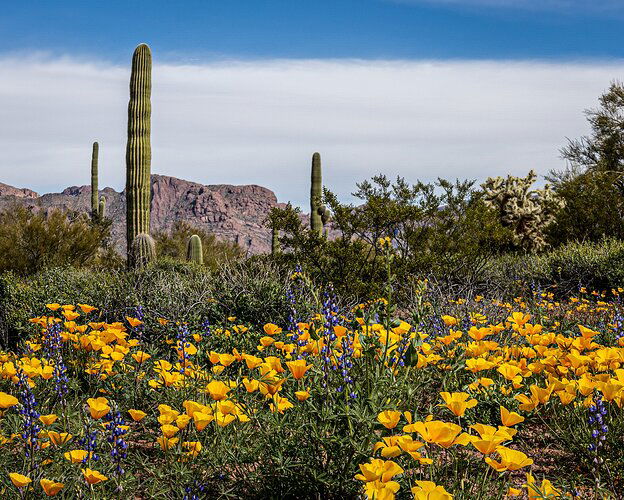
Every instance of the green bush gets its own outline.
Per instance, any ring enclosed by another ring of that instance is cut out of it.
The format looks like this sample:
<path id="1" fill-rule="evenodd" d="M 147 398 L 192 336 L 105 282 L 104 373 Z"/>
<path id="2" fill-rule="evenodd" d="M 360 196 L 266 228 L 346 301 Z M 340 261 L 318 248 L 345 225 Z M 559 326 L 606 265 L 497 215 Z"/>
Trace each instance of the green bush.
<path id="1" fill-rule="evenodd" d="M 193 226 L 185 221 L 177 221 L 169 232 L 158 232 L 153 235 L 156 242 L 156 252 L 159 257 L 168 257 L 182 261 L 187 261 L 187 245 L 189 240 L 192 235 L 198 235 L 202 243 L 204 265 L 213 270 L 218 268 L 220 263 L 238 260 L 244 256 L 244 250 L 234 243 L 218 240 L 214 234 L 209 233 L 202 229 Z"/>
<path id="2" fill-rule="evenodd" d="M 135 316 L 139 305 L 152 316 L 160 316 L 173 320 L 183 320 L 198 324 L 204 321 L 222 322 L 231 316 L 237 316 L 237 321 L 247 324 L 261 324 L 278 321 L 286 323 L 290 312 L 290 305 L 286 295 L 290 285 L 289 272 L 263 259 L 251 259 L 247 261 L 225 264 L 215 271 L 169 258 L 161 260 L 141 271 L 131 272 L 112 270 L 95 270 L 66 267 L 48 268 L 25 279 L 11 273 L 0 274 L 0 342 L 4 345 L 11 345 L 27 331 L 31 330 L 28 320 L 45 312 L 45 303 L 86 303 L 99 308 L 102 320 L 114 321 L 127 315 Z M 306 289 L 299 292 L 306 295 Z"/>
<path id="3" fill-rule="evenodd" d="M 624 242 L 613 239 L 606 239 L 599 242 L 588 242 L 584 243 L 572 242 L 542 254 L 534 255 L 517 255 L 509 254 L 492 259 L 485 265 L 481 274 L 471 286 L 479 293 L 497 294 L 508 298 L 528 288 L 539 289 L 549 289 L 563 296 L 577 293 L 581 286 L 593 290 L 608 290 L 624 285 Z"/>
<path id="4" fill-rule="evenodd" d="M 12 271 L 21 275 L 33 274 L 47 267 L 69 266 L 84 266 L 95 262 L 101 246 L 108 238 L 111 221 L 94 222 L 85 214 L 54 210 L 47 214 L 16 205 L 0 213 L 0 271 Z"/>

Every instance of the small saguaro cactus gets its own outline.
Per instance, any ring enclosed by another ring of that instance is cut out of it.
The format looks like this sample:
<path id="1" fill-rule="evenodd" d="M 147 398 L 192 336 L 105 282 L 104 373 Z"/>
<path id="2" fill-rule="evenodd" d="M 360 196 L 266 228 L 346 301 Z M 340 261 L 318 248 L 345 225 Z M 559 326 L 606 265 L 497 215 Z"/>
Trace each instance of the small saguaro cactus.
<path id="1" fill-rule="evenodd" d="M 187 250 L 187 261 L 202 265 L 203 263 L 203 250 L 201 238 L 198 235 L 194 234 L 188 239 Z"/>
<path id="2" fill-rule="evenodd" d="M 149 235 L 150 229 L 150 206 L 151 188 L 150 184 L 151 164 L 150 122 L 151 118 L 151 78 L 152 60 L 150 48 L 145 44 L 141 44 L 134 50 L 130 82 L 130 97 L 128 107 L 128 119 L 126 161 L 126 196 L 127 242 L 128 253 L 132 249 L 134 239 L 141 233 Z M 134 259 L 129 258 L 128 261 L 131 266 Z"/>
<path id="3" fill-rule="evenodd" d="M 280 250 L 279 237 L 279 232 L 278 228 L 274 225 L 272 228 L 271 255 L 276 255 L 278 254 Z"/>
<path id="4" fill-rule="evenodd" d="M 156 258 L 156 247 L 153 239 L 149 234 L 141 233 L 135 237 L 132 243 L 129 254 L 130 264 L 131 268 L 136 269 L 140 269 L 146 266 Z"/>
<path id="5" fill-rule="evenodd" d="M 323 226 L 321 215 L 319 209 L 321 205 L 322 193 L 322 181 L 321 160 L 319 152 L 315 152 L 312 158 L 311 179 L 310 202 L 310 226 L 312 231 L 321 234 Z"/>
<path id="6" fill-rule="evenodd" d="M 97 219 L 99 214 L 98 193 L 98 160 L 99 146 L 98 142 L 94 142 L 92 146 L 91 173 L 91 215 L 93 219 Z"/>
<path id="7" fill-rule="evenodd" d="M 98 216 L 100 220 L 104 220 L 106 217 L 106 199 L 103 195 L 100 199 L 98 209 Z"/>

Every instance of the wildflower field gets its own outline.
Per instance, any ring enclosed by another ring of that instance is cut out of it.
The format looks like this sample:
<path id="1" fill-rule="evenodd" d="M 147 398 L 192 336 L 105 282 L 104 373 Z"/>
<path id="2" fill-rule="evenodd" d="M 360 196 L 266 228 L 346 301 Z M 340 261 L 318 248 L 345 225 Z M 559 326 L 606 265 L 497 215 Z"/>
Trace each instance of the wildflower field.
<path id="1" fill-rule="evenodd" d="M 138 307 L 132 316 L 110 319 L 93 304 L 42 304 L 39 316 L 32 318 L 32 334 L 13 349 L 0 354 L 0 487 L 6 498 L 268 498 L 496 498 L 621 497 L 624 471 L 624 329 L 620 290 L 588 292 L 582 288 L 577 296 L 559 299 L 544 291 L 506 302 L 478 296 L 430 302 L 425 281 L 420 284 L 414 311 L 400 311 L 393 305 L 390 287 L 386 298 L 346 308 L 338 306 L 331 286 L 312 290 L 318 312 L 310 317 L 299 317 L 301 290 L 314 287 L 302 272 L 294 272 L 288 297 L 292 310 L 288 324 L 242 324 L 233 316 L 219 324 L 187 322 L 160 317 L 156 312 Z"/>

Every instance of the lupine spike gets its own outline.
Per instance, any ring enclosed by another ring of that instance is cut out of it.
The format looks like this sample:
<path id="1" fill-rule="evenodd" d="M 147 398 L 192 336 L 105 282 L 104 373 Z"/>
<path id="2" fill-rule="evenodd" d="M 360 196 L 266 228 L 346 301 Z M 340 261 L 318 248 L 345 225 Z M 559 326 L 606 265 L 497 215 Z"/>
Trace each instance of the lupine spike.
<path id="1" fill-rule="evenodd" d="M 140 234 L 150 235 L 150 203 L 151 145 L 150 140 L 151 124 L 151 78 L 152 60 L 150 48 L 145 44 L 141 44 L 134 50 L 130 83 L 130 98 L 128 108 L 128 122 L 126 158 L 126 195 L 128 263 L 132 268 L 137 264 L 130 258 L 134 239 Z"/>
<path id="2" fill-rule="evenodd" d="M 321 203 L 322 193 L 322 181 L 321 160 L 319 152 L 315 152 L 312 158 L 311 179 L 310 202 L 310 225 L 312 231 L 317 232 L 320 236 L 323 226 L 319 209 Z"/>
<path id="3" fill-rule="evenodd" d="M 99 214 L 98 193 L 98 162 L 99 146 L 98 142 L 94 142 L 92 146 L 91 173 L 91 214 L 93 219 L 97 218 Z"/>
<path id="4" fill-rule="evenodd" d="M 201 265 L 203 264 L 203 250 L 201 238 L 195 234 L 189 238 L 187 246 L 187 260 L 194 263 Z"/>

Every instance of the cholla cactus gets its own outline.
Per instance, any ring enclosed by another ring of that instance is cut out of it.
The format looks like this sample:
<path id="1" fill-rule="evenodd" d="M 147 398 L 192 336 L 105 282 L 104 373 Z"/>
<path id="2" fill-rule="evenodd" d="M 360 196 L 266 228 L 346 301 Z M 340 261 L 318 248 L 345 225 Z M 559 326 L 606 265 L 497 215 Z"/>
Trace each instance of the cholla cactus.
<path id="1" fill-rule="evenodd" d="M 547 185 L 542 190 L 530 190 L 537 177 L 536 173 L 532 169 L 525 178 L 509 176 L 505 179 L 501 177 L 489 178 L 482 186 L 486 205 L 497 210 L 502 224 L 512 230 L 515 245 L 530 251 L 540 251 L 547 245 L 544 236 L 545 229 L 554 222 L 556 212 L 565 206 L 565 202 Z"/>
<path id="2" fill-rule="evenodd" d="M 201 265 L 203 264 L 203 250 L 201 238 L 197 235 L 193 234 L 189 239 L 187 246 L 187 261 L 195 263 Z"/>
<path id="3" fill-rule="evenodd" d="M 156 258 L 156 249 L 154 240 L 149 234 L 141 233 L 135 237 L 131 245 L 129 254 L 130 260 L 131 269 L 139 269 L 146 266 Z"/>

